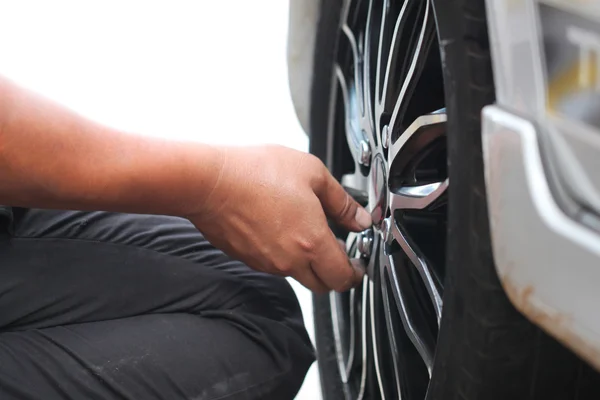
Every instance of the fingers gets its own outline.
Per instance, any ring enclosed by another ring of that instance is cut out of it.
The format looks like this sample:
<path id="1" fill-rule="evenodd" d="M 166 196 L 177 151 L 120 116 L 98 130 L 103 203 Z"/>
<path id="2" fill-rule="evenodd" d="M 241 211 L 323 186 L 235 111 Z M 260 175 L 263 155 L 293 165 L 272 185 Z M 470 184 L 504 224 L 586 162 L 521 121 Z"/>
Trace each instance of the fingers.
<path id="1" fill-rule="evenodd" d="M 370 228 L 372 224 L 371 215 L 347 193 L 344 189 L 326 169 L 324 173 L 325 176 L 324 181 L 316 188 L 315 193 L 319 199 L 326 214 L 337 223 L 341 226 L 352 231 L 361 231 Z"/>
<path id="2" fill-rule="evenodd" d="M 310 267 L 301 269 L 296 272 L 291 276 L 307 288 L 313 292 L 319 294 L 323 294 L 329 292 L 330 290 L 316 275 Z"/>
<path id="3" fill-rule="evenodd" d="M 367 267 L 366 262 L 366 260 L 360 258 L 354 259 L 353 257 L 350 261 L 350 262 L 354 268 L 358 269 L 363 276 L 364 276 Z M 345 242 L 340 239 L 336 239 L 339 245 L 343 252 L 347 254 Z"/>
<path id="4" fill-rule="evenodd" d="M 329 289 L 341 292 L 346 291 L 355 286 L 362 281 L 364 275 L 364 271 L 361 266 L 351 263 L 346 253 L 340 246 L 333 234 L 327 235 L 326 239 L 321 242 L 311 264 L 312 270 L 315 274 Z"/>

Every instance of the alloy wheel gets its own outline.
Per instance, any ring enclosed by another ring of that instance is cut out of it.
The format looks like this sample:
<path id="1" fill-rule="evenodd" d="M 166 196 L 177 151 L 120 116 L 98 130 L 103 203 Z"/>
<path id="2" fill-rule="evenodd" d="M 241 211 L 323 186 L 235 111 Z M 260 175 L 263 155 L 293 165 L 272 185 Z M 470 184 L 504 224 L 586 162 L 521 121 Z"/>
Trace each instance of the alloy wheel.
<path id="1" fill-rule="evenodd" d="M 440 58 L 432 7 L 428 1 L 410 0 L 399 2 L 379 0 L 346 0 L 342 10 L 340 34 L 334 68 L 335 79 L 332 91 L 326 163 L 345 188 L 372 213 L 374 228 L 359 234 L 347 234 L 346 248 L 350 257 L 363 257 L 368 267 L 362 286 L 345 293 L 330 293 L 331 316 L 339 371 L 347 399 L 424 399 L 432 373 L 438 332 L 443 308 L 448 180 L 446 153 L 446 119 Z"/>

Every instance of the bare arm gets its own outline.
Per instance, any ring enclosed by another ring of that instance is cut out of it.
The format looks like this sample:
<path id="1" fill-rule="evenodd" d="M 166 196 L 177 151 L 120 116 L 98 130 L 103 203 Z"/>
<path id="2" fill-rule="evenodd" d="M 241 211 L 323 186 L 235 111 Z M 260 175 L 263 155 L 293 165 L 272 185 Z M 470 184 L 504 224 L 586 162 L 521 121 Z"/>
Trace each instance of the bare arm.
<path id="1" fill-rule="evenodd" d="M 129 134 L 91 122 L 69 110 L 20 87 L 0 77 L 0 204 L 16 206 L 164 214 L 187 217 L 216 246 L 258 270 L 293 277 L 311 289 L 322 292 L 330 289 L 344 291 L 362 280 L 363 270 L 350 262 L 327 225 L 327 216 L 350 230 L 357 231 L 368 228 L 371 223 L 371 216 L 347 194 L 317 158 L 304 153 L 278 146 L 243 148 L 214 147 L 200 144 L 181 143 Z"/>
<path id="2" fill-rule="evenodd" d="M 192 213 L 191 198 L 195 208 L 214 186 L 223 160 L 218 148 L 199 144 L 179 143 L 125 133 L 94 123 L 55 103 L 0 77 L 0 204 L 43 208 L 88 209 L 179 215 Z"/>

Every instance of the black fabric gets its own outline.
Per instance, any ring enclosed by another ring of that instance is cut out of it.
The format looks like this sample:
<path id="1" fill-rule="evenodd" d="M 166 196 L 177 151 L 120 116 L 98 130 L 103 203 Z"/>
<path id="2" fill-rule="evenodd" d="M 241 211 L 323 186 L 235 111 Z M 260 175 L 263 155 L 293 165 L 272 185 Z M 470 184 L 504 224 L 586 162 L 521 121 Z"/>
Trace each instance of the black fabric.
<path id="1" fill-rule="evenodd" d="M 315 357 L 295 295 L 285 279 L 253 271 L 240 262 L 232 260 L 209 244 L 189 222 L 183 219 L 159 216 L 38 210 L 22 210 L 4 218 L 0 228 L 11 233 L 0 237 L 0 400 L 100 399 L 193 399 L 198 400 L 235 399 L 293 399 Z"/>
<path id="2" fill-rule="evenodd" d="M 0 205 L 0 235 L 5 235 L 8 233 L 12 232 L 13 214 L 12 207 L 4 206 Z"/>

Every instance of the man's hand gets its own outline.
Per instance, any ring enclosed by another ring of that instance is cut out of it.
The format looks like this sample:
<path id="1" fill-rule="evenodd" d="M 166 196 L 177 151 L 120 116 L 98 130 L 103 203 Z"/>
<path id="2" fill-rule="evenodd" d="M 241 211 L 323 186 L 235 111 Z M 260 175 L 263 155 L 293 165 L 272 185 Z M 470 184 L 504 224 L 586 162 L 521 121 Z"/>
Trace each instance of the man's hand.
<path id="1" fill-rule="evenodd" d="M 360 282 L 363 274 L 362 268 L 351 264 L 327 224 L 327 216 L 351 231 L 362 231 L 371 225 L 371 216 L 347 194 L 318 159 L 310 155 L 282 147 L 224 148 L 194 143 L 182 143 L 127 133 L 92 122 L 55 103 L 0 77 L 0 204 L 27 207 L 112 211 L 187 216 L 214 245 L 258 270 L 293 277 L 314 291 L 345 290 Z"/>
<path id="2" fill-rule="evenodd" d="M 213 244 L 231 256 L 240 259 L 256 270 L 292 277 L 313 291 L 324 292 L 329 290 L 346 291 L 361 281 L 364 273 L 360 267 L 351 263 L 327 224 L 327 217 L 351 231 L 359 231 L 369 228 L 372 222 L 370 214 L 351 198 L 316 157 L 284 147 L 274 146 L 247 148 L 222 148 L 224 161 L 214 188 L 194 213 L 187 216 L 207 238 Z"/>

